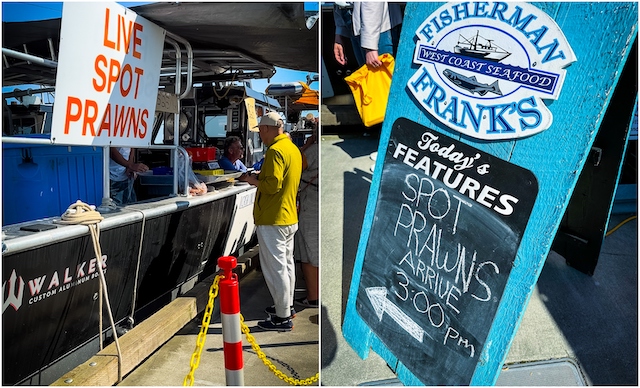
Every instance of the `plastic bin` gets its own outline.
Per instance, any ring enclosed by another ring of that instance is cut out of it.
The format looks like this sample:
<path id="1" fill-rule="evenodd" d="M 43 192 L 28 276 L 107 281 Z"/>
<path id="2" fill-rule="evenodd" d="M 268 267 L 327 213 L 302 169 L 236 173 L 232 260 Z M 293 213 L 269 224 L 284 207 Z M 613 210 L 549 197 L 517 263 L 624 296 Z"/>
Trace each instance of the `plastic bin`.
<path id="1" fill-rule="evenodd" d="M 169 175 L 157 175 L 154 170 L 152 175 L 148 173 L 144 174 L 139 174 L 140 193 L 138 196 L 140 200 L 145 199 L 162 196 L 168 196 L 173 194 L 173 174 Z"/>
<path id="2" fill-rule="evenodd" d="M 194 170 L 194 172 L 204 176 L 217 175 L 224 175 L 225 173 L 226 172 L 222 169 L 214 169 L 212 170 Z"/>
<path id="3" fill-rule="evenodd" d="M 152 169 L 153 173 L 153 175 L 173 175 L 173 168 L 171 167 L 161 166 L 163 167 L 157 167 Z"/>
<path id="4" fill-rule="evenodd" d="M 203 147 L 201 148 L 184 148 L 192 159 L 193 162 L 206 162 L 216 160 L 216 147 Z"/>

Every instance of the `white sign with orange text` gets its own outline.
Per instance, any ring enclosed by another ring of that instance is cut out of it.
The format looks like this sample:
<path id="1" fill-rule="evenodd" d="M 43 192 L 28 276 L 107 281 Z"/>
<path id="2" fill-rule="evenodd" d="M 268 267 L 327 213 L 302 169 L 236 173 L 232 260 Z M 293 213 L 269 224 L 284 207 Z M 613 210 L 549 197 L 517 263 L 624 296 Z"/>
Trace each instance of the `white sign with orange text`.
<path id="1" fill-rule="evenodd" d="M 116 3 L 74 2 L 64 2 L 59 55 L 56 83 L 56 101 L 54 110 L 51 139 L 56 144 L 128 146 L 133 147 L 150 145 L 157 95 L 165 30 L 142 18 L 132 11 Z"/>

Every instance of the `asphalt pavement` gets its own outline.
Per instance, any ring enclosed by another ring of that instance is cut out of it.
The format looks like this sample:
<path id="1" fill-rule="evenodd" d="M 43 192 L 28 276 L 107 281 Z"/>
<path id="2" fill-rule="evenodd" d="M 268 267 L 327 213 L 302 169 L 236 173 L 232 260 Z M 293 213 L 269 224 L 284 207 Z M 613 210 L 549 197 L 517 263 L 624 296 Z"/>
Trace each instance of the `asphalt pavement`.
<path id="1" fill-rule="evenodd" d="M 242 273 L 239 281 L 241 312 L 245 321 L 260 348 L 265 354 L 267 360 L 286 376 L 300 380 L 315 376 L 319 371 L 319 308 L 296 308 L 297 313 L 294 319 L 294 329 L 289 332 L 265 331 L 257 326 L 257 322 L 267 317 L 264 309 L 272 304 L 272 300 L 261 272 L 252 266 Z M 128 386 L 182 386 L 185 376 L 189 373 L 191 358 L 196 346 L 196 340 L 201 328 L 203 314 L 199 316 L 188 324 L 137 368 L 122 380 L 119 385 Z M 219 301 L 216 300 L 201 356 L 200 364 L 194 373 L 194 386 L 226 386 L 224 362 L 222 331 L 219 310 Z M 275 375 L 261 360 L 243 334 L 244 385 L 249 386 L 280 386 L 289 384 Z M 297 297 L 304 296 L 304 281 L 299 273 L 296 289 Z"/>
<path id="2" fill-rule="evenodd" d="M 551 250 L 537 283 L 496 385 L 549 385 L 560 386 L 593 385 L 638 385 L 637 318 L 638 290 L 637 219 L 625 224 L 605 239 L 595 274 L 588 276 L 566 265 L 564 258 Z M 321 140 L 321 308 L 298 309 L 293 331 L 286 333 L 263 331 L 257 327 L 257 321 L 267 317 L 263 309 L 272 303 L 261 273 L 253 265 L 244 269 L 240 282 L 241 311 L 249 328 L 269 360 L 286 375 L 300 380 L 313 376 L 320 370 L 322 385 L 335 386 L 374 385 L 402 385 L 384 360 L 372 351 L 366 360 L 361 360 L 342 336 L 342 326 L 355 258 L 374 165 L 371 155 L 378 147 L 378 134 L 357 132 L 340 135 L 322 135 Z M 188 372 L 202 318 L 200 314 L 122 381 L 121 386 L 180 386 Z M 219 311 L 216 307 L 208 331 L 200 364 L 194 375 L 194 385 L 226 385 Z M 243 347 L 245 386 L 270 386 L 289 385 L 269 371 L 244 337 Z M 626 219 L 629 215 L 612 215 L 609 230 Z M 299 275 L 297 298 L 304 295 L 304 283 Z"/>
<path id="3" fill-rule="evenodd" d="M 588 276 L 566 265 L 563 257 L 551 250 L 516 335 L 512 343 L 496 385 L 638 385 L 637 319 L 638 291 L 637 219 L 625 224 L 605 239 L 595 274 Z M 375 163 L 370 156 L 378 147 L 378 132 L 364 133 L 356 130 L 337 135 L 323 135 L 321 141 L 321 293 L 322 299 L 321 326 L 321 371 L 322 385 L 337 386 L 368 385 L 400 385 L 395 374 L 373 350 L 365 361 L 359 358 L 342 336 L 342 326 L 355 258 L 370 185 L 373 175 L 371 168 Z M 626 219 L 629 215 L 612 215 L 609 230 Z"/>

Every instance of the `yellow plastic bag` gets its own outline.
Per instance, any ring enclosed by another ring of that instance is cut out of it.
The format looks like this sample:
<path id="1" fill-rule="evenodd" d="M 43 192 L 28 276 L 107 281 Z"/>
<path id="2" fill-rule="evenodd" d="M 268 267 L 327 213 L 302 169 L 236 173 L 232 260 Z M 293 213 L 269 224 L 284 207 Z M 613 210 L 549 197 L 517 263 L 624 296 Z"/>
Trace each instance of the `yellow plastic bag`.
<path id="1" fill-rule="evenodd" d="M 363 123 L 368 127 L 382 122 L 384 118 L 388 100 L 392 76 L 394 69 L 394 58 L 389 54 L 383 54 L 378 57 L 383 64 L 378 68 L 374 69 L 365 64 L 360 68 L 345 79 L 351 90 L 359 113 Z"/>

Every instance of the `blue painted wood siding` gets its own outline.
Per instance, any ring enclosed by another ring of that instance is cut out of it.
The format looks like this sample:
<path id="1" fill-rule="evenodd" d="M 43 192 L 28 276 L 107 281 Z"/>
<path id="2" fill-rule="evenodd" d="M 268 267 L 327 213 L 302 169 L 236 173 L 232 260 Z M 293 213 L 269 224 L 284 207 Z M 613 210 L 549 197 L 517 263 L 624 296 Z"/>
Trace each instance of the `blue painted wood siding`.
<path id="1" fill-rule="evenodd" d="M 37 219 L 62 215 L 70 205 L 79 200 L 97 206 L 101 205 L 103 171 L 102 148 L 87 146 L 48 146 L 11 143 L 3 145 L 2 166 L 2 184 L 3 188 L 2 203 L 3 208 L 2 217 L 3 226 Z M 32 163 L 24 163 L 24 156 L 27 151 L 32 158 Z"/>

